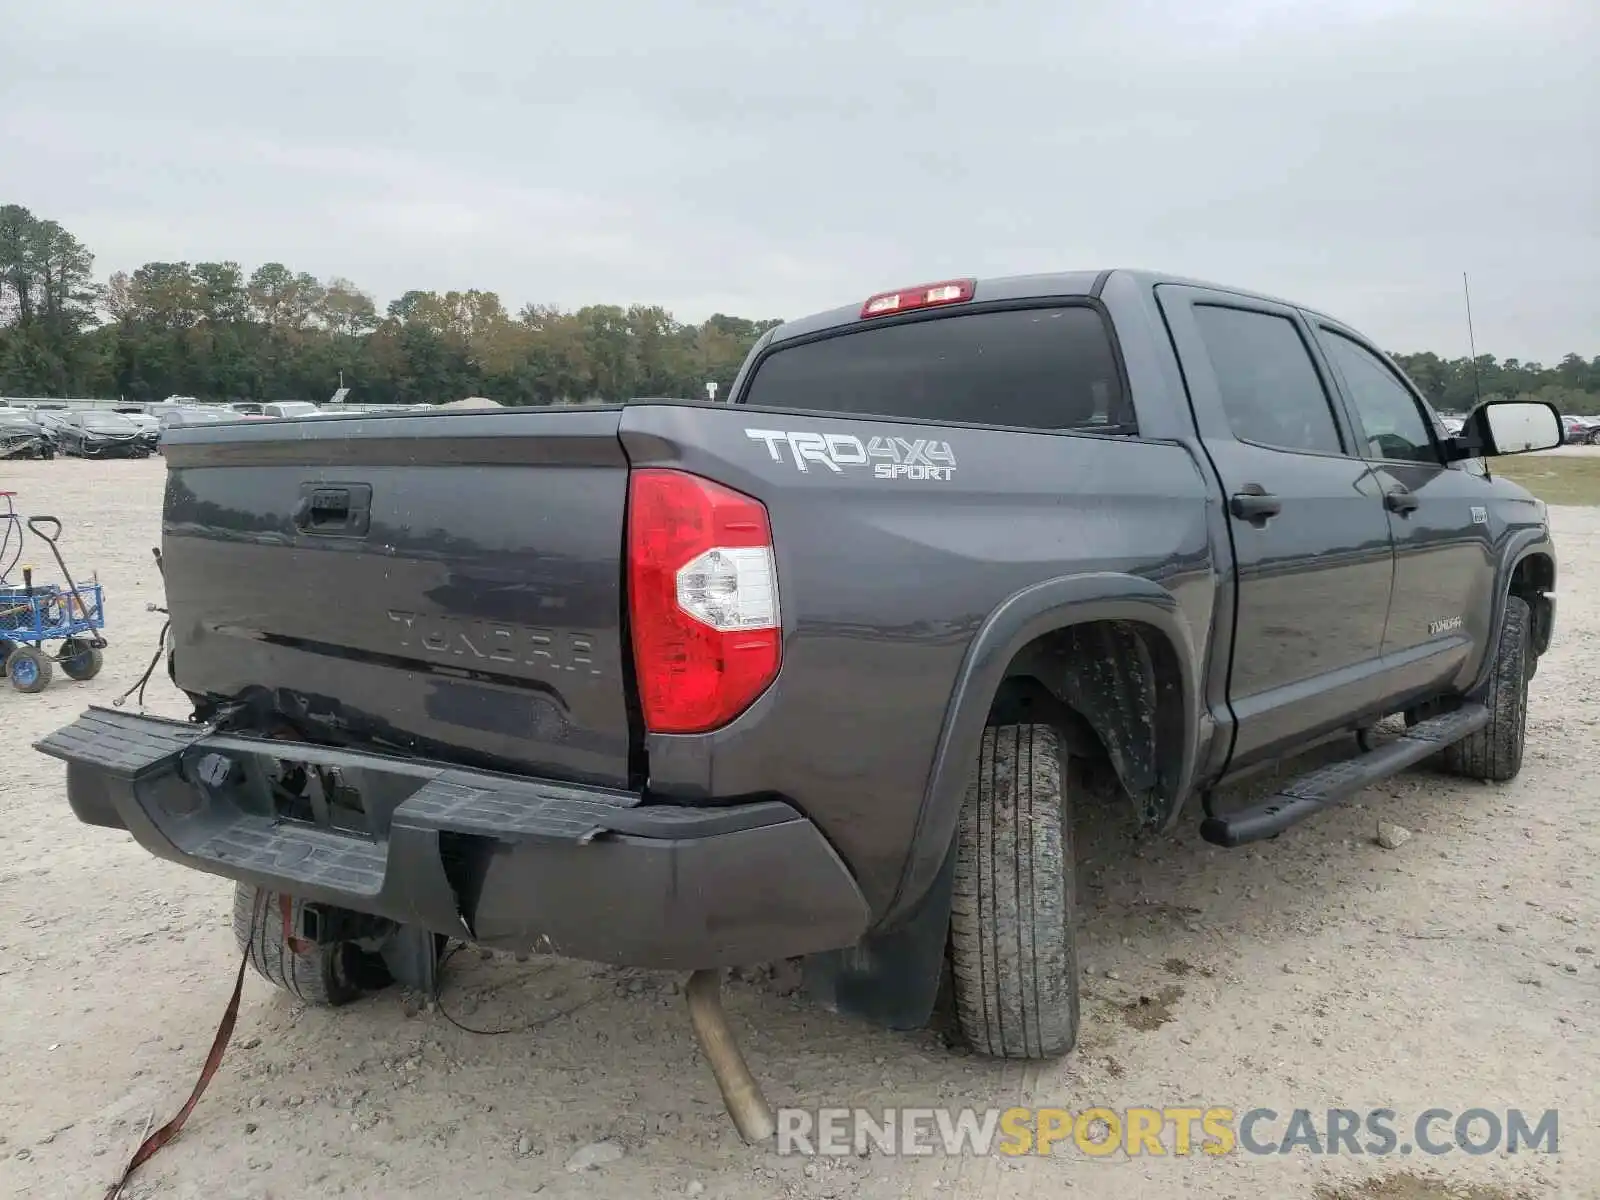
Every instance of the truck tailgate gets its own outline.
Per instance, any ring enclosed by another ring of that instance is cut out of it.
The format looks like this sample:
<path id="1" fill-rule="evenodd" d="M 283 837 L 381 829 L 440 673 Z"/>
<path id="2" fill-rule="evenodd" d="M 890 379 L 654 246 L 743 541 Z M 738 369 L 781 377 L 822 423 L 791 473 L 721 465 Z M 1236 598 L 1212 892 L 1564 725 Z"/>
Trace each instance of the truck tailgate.
<path id="1" fill-rule="evenodd" d="M 278 720 L 304 737 L 421 753 L 616 785 L 628 783 L 632 737 L 622 629 L 622 548 L 629 467 L 618 439 L 619 409 L 588 408 L 328 418 L 194 428 L 173 433 L 166 448 L 169 476 L 164 506 L 163 555 L 171 607 L 174 681 L 191 695 L 259 704 L 256 722 Z"/>

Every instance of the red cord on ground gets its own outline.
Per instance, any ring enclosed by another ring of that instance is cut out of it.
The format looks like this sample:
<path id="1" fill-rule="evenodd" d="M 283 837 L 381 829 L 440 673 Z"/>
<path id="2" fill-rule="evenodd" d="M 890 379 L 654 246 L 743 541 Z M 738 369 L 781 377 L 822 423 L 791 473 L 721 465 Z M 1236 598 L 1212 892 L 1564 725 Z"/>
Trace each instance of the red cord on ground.
<path id="1" fill-rule="evenodd" d="M 248 952 L 241 960 L 230 1000 L 195 1086 L 187 1100 L 176 1116 L 144 1140 L 133 1155 L 122 1174 L 106 1192 L 104 1200 L 116 1200 L 135 1171 L 179 1133 L 219 1067 L 236 1022 Z"/>
<path id="2" fill-rule="evenodd" d="M 192 1092 L 176 1116 L 144 1140 L 137 1149 L 120 1176 L 105 1193 L 104 1200 L 117 1200 L 135 1171 L 177 1136 L 201 1098 L 220 1065 L 236 1023 L 245 973 L 249 960 L 249 946 L 254 944 L 254 925 L 262 918 L 264 906 L 258 903 L 252 922 L 252 935 L 241 958 L 230 999 Z M 289 910 L 286 905 L 283 911 L 286 937 L 289 932 Z"/>

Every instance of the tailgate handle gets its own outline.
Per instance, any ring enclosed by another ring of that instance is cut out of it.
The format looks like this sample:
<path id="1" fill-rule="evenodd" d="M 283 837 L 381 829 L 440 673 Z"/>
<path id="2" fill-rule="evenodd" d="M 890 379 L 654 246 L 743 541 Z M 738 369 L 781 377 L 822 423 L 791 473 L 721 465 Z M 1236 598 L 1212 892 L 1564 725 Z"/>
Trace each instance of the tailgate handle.
<path id="1" fill-rule="evenodd" d="M 371 486 L 363 484 L 344 485 L 307 483 L 302 485 L 300 497 L 293 514 L 293 524 L 303 533 L 327 536 L 364 536 L 368 531 L 370 523 Z"/>
<path id="2" fill-rule="evenodd" d="M 349 518 L 350 504 L 349 492 L 345 489 L 319 489 L 312 494 L 309 512 L 311 525 L 330 522 L 344 523 Z"/>

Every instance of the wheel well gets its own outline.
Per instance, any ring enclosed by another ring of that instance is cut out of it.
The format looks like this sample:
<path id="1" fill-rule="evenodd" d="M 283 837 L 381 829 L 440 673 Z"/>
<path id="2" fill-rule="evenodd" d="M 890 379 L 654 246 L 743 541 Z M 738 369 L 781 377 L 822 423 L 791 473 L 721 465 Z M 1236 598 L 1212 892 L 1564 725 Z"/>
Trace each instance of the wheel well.
<path id="1" fill-rule="evenodd" d="M 1139 621 L 1091 621 L 1054 630 L 1023 647 L 1010 662 L 990 711 L 989 725 L 1031 721 L 1052 724 L 1061 731 L 1070 754 L 1107 761 L 1133 803 L 1143 825 L 1161 825 L 1178 799 L 1188 729 L 1182 670 L 1174 646 L 1158 628 Z"/>
<path id="2" fill-rule="evenodd" d="M 1552 635 L 1553 607 L 1547 593 L 1553 591 L 1555 584 L 1555 564 L 1551 557 L 1542 553 L 1533 553 L 1519 561 L 1514 568 L 1510 585 L 1510 593 L 1523 599 L 1529 604 L 1532 621 L 1532 636 L 1534 653 L 1541 656 L 1548 647 Z"/>

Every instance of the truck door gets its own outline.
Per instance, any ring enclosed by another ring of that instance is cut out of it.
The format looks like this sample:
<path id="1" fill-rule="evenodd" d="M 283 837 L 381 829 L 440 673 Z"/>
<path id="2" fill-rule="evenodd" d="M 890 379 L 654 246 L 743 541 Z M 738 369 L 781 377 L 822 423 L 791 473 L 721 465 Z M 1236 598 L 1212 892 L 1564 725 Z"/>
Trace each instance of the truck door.
<path id="1" fill-rule="evenodd" d="M 1197 426 L 1221 486 L 1236 565 L 1236 616 L 1228 672 L 1228 697 L 1236 725 L 1230 768 L 1244 767 L 1336 726 L 1378 700 L 1383 690 L 1382 647 L 1392 584 L 1393 554 L 1381 487 L 1366 463 L 1352 453 L 1355 433 L 1312 351 L 1312 331 L 1294 308 L 1200 288 L 1162 285 L 1156 291 L 1184 373 Z"/>
<path id="2" fill-rule="evenodd" d="M 1438 424 L 1422 399 L 1382 355 L 1351 330 L 1315 317 L 1312 326 L 1357 427 L 1357 447 L 1382 487 L 1395 553 L 1394 582 L 1384 640 L 1387 691 L 1392 701 L 1423 690 L 1435 692 L 1467 666 L 1477 666 L 1473 650 L 1488 645 L 1496 576 L 1487 479 L 1464 463 L 1445 466 L 1437 442 Z"/>

